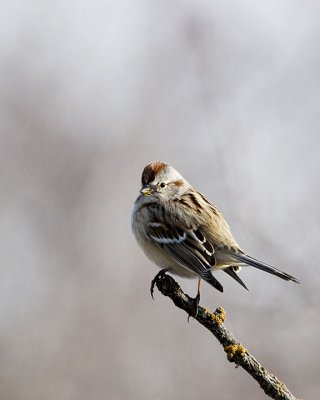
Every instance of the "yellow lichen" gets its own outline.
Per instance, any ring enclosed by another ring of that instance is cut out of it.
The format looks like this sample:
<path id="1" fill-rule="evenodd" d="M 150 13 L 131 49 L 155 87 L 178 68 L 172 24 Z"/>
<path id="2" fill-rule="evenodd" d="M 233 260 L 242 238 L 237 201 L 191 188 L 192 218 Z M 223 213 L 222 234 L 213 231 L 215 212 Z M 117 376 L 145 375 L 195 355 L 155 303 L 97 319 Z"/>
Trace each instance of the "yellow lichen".
<path id="1" fill-rule="evenodd" d="M 228 360 L 232 361 L 235 355 L 239 355 L 241 356 L 247 352 L 247 351 L 244 346 L 243 346 L 240 344 L 235 344 L 237 345 L 232 345 L 224 346 L 224 349 L 227 354 L 227 356 Z"/>
<path id="2" fill-rule="evenodd" d="M 225 310 L 221 307 L 218 307 L 214 313 L 211 312 L 208 308 L 204 308 L 204 310 L 205 314 L 206 314 L 219 325 L 223 324 L 226 319 L 226 314 Z"/>
<path id="3" fill-rule="evenodd" d="M 226 314 L 225 310 L 221 307 L 218 307 L 213 315 L 214 315 L 215 318 L 214 318 L 219 325 L 223 324 L 226 319 Z"/>

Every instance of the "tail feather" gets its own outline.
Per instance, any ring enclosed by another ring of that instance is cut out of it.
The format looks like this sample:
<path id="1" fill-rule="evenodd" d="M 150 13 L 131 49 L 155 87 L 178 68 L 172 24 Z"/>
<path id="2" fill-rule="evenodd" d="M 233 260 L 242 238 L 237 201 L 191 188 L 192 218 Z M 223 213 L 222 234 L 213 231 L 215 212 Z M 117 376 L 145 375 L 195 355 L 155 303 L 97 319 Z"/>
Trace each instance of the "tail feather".
<path id="1" fill-rule="evenodd" d="M 239 254 L 234 254 L 233 257 L 237 260 L 269 273 L 279 277 L 279 278 L 297 283 L 300 283 L 298 279 L 286 273 L 275 268 L 256 259 L 245 254 L 237 253 Z"/>
<path id="2" fill-rule="evenodd" d="M 223 292 L 223 287 L 220 283 L 212 274 L 210 270 L 207 270 L 201 274 L 201 278 L 203 279 L 212 286 L 218 290 L 218 291 Z"/>
<path id="3" fill-rule="evenodd" d="M 222 270 L 234 279 L 242 286 L 247 290 L 249 291 L 249 290 L 242 280 L 234 270 L 234 267 L 229 267 L 225 269 Z"/>

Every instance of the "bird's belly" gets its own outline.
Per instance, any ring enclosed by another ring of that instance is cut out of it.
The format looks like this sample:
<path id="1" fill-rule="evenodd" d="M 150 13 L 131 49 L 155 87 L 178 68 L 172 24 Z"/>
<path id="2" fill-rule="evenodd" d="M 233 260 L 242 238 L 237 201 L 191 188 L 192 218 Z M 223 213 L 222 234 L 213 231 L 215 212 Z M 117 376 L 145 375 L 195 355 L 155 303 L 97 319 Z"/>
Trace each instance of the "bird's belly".
<path id="1" fill-rule="evenodd" d="M 146 256 L 160 268 L 169 268 L 171 272 L 179 276 L 189 278 L 194 278 L 198 276 L 193 272 L 178 263 L 163 251 L 156 245 L 149 241 L 148 242 L 144 242 L 141 246 Z"/>

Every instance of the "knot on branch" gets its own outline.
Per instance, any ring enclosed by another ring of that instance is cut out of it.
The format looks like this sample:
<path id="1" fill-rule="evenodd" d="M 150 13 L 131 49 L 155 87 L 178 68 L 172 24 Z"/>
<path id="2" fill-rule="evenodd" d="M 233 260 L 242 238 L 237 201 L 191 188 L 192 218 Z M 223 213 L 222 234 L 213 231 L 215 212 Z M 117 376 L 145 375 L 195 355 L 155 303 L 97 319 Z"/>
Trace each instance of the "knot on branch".
<path id="1" fill-rule="evenodd" d="M 177 283 L 171 276 L 167 275 L 164 273 L 158 273 L 154 280 L 153 279 L 153 284 L 157 284 L 156 285 L 158 289 L 164 296 L 168 296 L 172 294 L 177 294 L 177 293 L 180 288 L 180 287 Z"/>

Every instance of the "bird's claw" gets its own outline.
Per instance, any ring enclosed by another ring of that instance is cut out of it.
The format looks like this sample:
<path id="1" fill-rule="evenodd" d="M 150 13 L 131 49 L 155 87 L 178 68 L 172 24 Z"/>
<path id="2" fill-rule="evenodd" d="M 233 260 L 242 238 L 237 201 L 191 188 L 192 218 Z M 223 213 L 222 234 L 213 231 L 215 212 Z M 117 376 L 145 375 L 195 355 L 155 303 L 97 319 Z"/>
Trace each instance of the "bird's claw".
<path id="1" fill-rule="evenodd" d="M 192 300 L 194 303 L 196 307 L 196 311 L 194 316 L 192 317 L 195 318 L 196 318 L 198 314 L 198 308 L 200 301 L 200 292 L 198 292 L 195 298 L 192 298 Z M 192 315 L 190 314 L 189 313 L 187 321 L 189 322 L 189 320 Z"/>
<path id="2" fill-rule="evenodd" d="M 154 294 L 154 288 L 156 283 L 158 279 L 164 276 L 165 276 L 166 272 L 170 271 L 169 270 L 168 268 L 163 268 L 165 269 L 161 269 L 156 275 L 151 282 L 150 292 L 151 294 L 152 299 L 154 299 L 153 292 Z"/>

